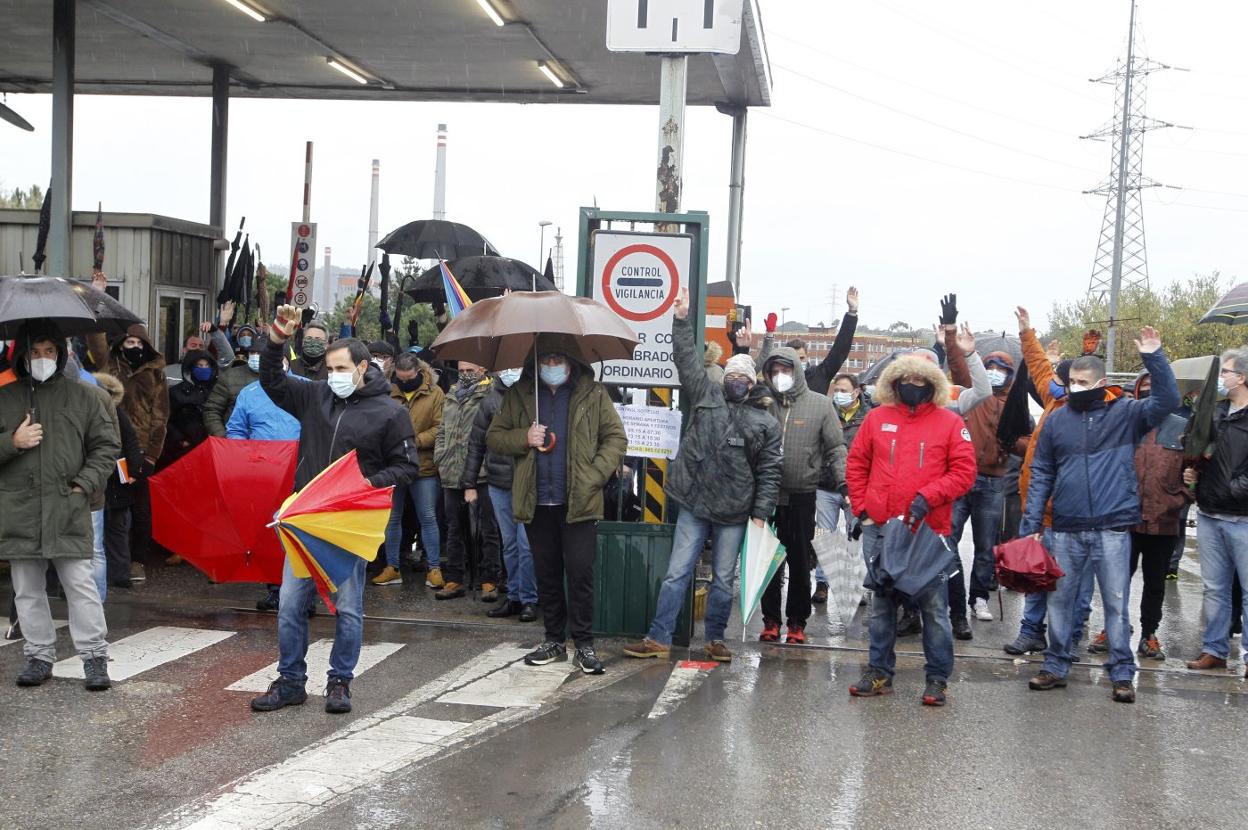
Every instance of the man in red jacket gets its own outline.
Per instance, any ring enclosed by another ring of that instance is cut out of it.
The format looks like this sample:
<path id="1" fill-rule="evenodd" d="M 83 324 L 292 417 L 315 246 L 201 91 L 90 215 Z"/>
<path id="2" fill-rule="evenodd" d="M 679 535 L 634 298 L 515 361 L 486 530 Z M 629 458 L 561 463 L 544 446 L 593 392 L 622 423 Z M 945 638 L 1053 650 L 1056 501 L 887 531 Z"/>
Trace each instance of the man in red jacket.
<path id="1" fill-rule="evenodd" d="M 863 556 L 870 562 L 884 538 L 883 527 L 890 519 L 901 517 L 915 529 L 924 522 L 941 537 L 950 536 L 953 503 L 971 489 L 977 476 L 976 453 L 969 432 L 958 414 L 944 408 L 949 399 L 949 381 L 936 365 L 919 357 L 906 355 L 891 363 L 877 382 L 875 399 L 879 405 L 866 416 L 852 445 L 847 462 L 846 475 L 852 511 L 863 523 Z M 914 597 L 923 618 L 923 643 L 926 660 L 926 687 L 921 701 L 926 705 L 943 706 L 948 678 L 953 668 L 953 644 L 947 594 L 947 579 L 961 578 L 952 563 L 947 572 L 925 595 Z M 869 664 L 860 681 L 849 689 L 851 695 L 866 697 L 891 693 L 894 670 L 898 596 L 877 591 L 871 605 Z"/>

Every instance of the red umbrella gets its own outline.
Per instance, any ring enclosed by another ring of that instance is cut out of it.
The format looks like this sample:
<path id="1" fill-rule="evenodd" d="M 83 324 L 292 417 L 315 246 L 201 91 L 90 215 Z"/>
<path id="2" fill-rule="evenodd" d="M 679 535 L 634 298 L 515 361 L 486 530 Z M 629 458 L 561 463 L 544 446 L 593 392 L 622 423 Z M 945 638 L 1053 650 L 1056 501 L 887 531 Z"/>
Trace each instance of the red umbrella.
<path id="1" fill-rule="evenodd" d="M 998 581 L 1004 587 L 1023 593 L 1053 592 L 1059 579 L 1065 575 L 1061 568 L 1040 542 L 1029 535 L 995 546 L 994 551 Z"/>
<path id="2" fill-rule="evenodd" d="M 276 534 L 267 526 L 292 491 L 297 455 L 297 441 L 234 440 L 211 437 L 150 480 L 153 516 L 153 537 L 165 547 L 184 558 L 215 582 L 281 583 L 284 555 Z"/>

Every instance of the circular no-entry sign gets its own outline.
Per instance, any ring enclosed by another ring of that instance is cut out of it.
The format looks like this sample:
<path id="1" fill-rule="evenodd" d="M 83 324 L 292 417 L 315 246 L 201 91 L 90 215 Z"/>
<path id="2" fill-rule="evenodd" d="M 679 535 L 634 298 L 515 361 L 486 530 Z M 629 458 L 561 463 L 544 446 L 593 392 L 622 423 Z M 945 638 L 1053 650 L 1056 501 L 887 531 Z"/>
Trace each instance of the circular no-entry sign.
<path id="1" fill-rule="evenodd" d="M 603 297 L 610 308 L 623 318 L 636 322 L 651 320 L 663 315 L 674 303 L 680 289 L 680 276 L 675 263 L 669 255 L 658 247 L 647 244 L 633 244 L 620 249 L 606 263 L 601 276 Z"/>

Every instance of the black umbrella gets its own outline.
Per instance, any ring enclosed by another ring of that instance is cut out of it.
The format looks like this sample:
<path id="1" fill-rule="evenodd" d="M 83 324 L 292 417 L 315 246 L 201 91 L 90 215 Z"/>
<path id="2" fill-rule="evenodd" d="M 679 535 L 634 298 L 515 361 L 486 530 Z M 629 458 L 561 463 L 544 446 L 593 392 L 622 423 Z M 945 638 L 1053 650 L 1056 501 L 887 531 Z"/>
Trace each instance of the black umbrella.
<path id="1" fill-rule="evenodd" d="M 442 257 L 453 259 L 470 256 L 489 255 L 497 256 L 500 252 L 479 233 L 466 225 L 442 220 L 419 220 L 405 224 L 390 233 L 378 243 L 377 247 L 388 253 L 405 255 L 420 259 L 433 259 Z"/>
<path id="2" fill-rule="evenodd" d="M 226 264 L 224 281 L 217 299 L 218 307 L 229 300 L 237 301 L 237 297 L 231 296 L 230 286 L 243 234 L 243 229 L 245 222 L 245 216 L 241 218 L 239 227 L 231 244 L 231 251 Z"/>
<path id="3" fill-rule="evenodd" d="M 463 289 L 473 301 L 502 295 L 505 290 L 522 291 L 557 291 L 554 282 L 527 264 L 518 260 L 496 256 L 471 256 L 449 262 L 448 266 Z M 438 266 L 434 266 L 419 276 L 405 292 L 408 296 L 419 302 L 445 302 L 442 276 Z"/>
<path id="4" fill-rule="evenodd" d="M 46 320 L 55 324 L 65 336 L 71 336 L 92 332 L 103 332 L 109 335 L 124 335 L 130 326 L 143 321 L 110 296 L 84 283 L 57 277 L 0 277 L 0 338 L 13 339 L 25 323 L 32 320 Z"/>
<path id="5" fill-rule="evenodd" d="M 1208 323 L 1220 323 L 1232 325 L 1248 323 L 1248 283 L 1240 283 L 1218 301 L 1198 322 L 1199 324 Z"/>
<path id="6" fill-rule="evenodd" d="M 45 192 L 40 212 L 38 225 L 36 247 L 32 260 L 34 264 L 35 272 L 39 273 L 42 269 L 43 262 L 46 260 L 45 251 L 50 228 L 50 216 L 52 193 L 50 184 L 49 189 Z"/>
<path id="7" fill-rule="evenodd" d="M 384 253 L 379 268 L 381 274 L 380 289 L 380 323 L 382 334 L 382 339 L 386 340 L 386 335 L 394 326 L 389 314 L 389 297 L 391 266 L 388 253 Z"/>
<path id="8" fill-rule="evenodd" d="M 24 118 L 5 104 L 0 102 L 0 118 L 26 131 L 34 131 L 34 127 Z"/>
<path id="9" fill-rule="evenodd" d="M 543 275 L 549 282 L 552 286 L 555 285 L 555 274 L 552 257 L 548 256 L 543 273 Z"/>

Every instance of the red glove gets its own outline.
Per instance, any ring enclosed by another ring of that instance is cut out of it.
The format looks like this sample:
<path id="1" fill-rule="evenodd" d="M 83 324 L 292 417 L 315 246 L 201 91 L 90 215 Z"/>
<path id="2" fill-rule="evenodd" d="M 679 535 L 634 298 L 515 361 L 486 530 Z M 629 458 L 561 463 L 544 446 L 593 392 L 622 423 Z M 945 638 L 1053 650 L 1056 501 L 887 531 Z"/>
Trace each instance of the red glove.
<path id="1" fill-rule="evenodd" d="M 765 328 L 767 332 L 775 332 L 777 325 L 778 317 L 775 312 L 771 312 L 764 318 Z"/>

